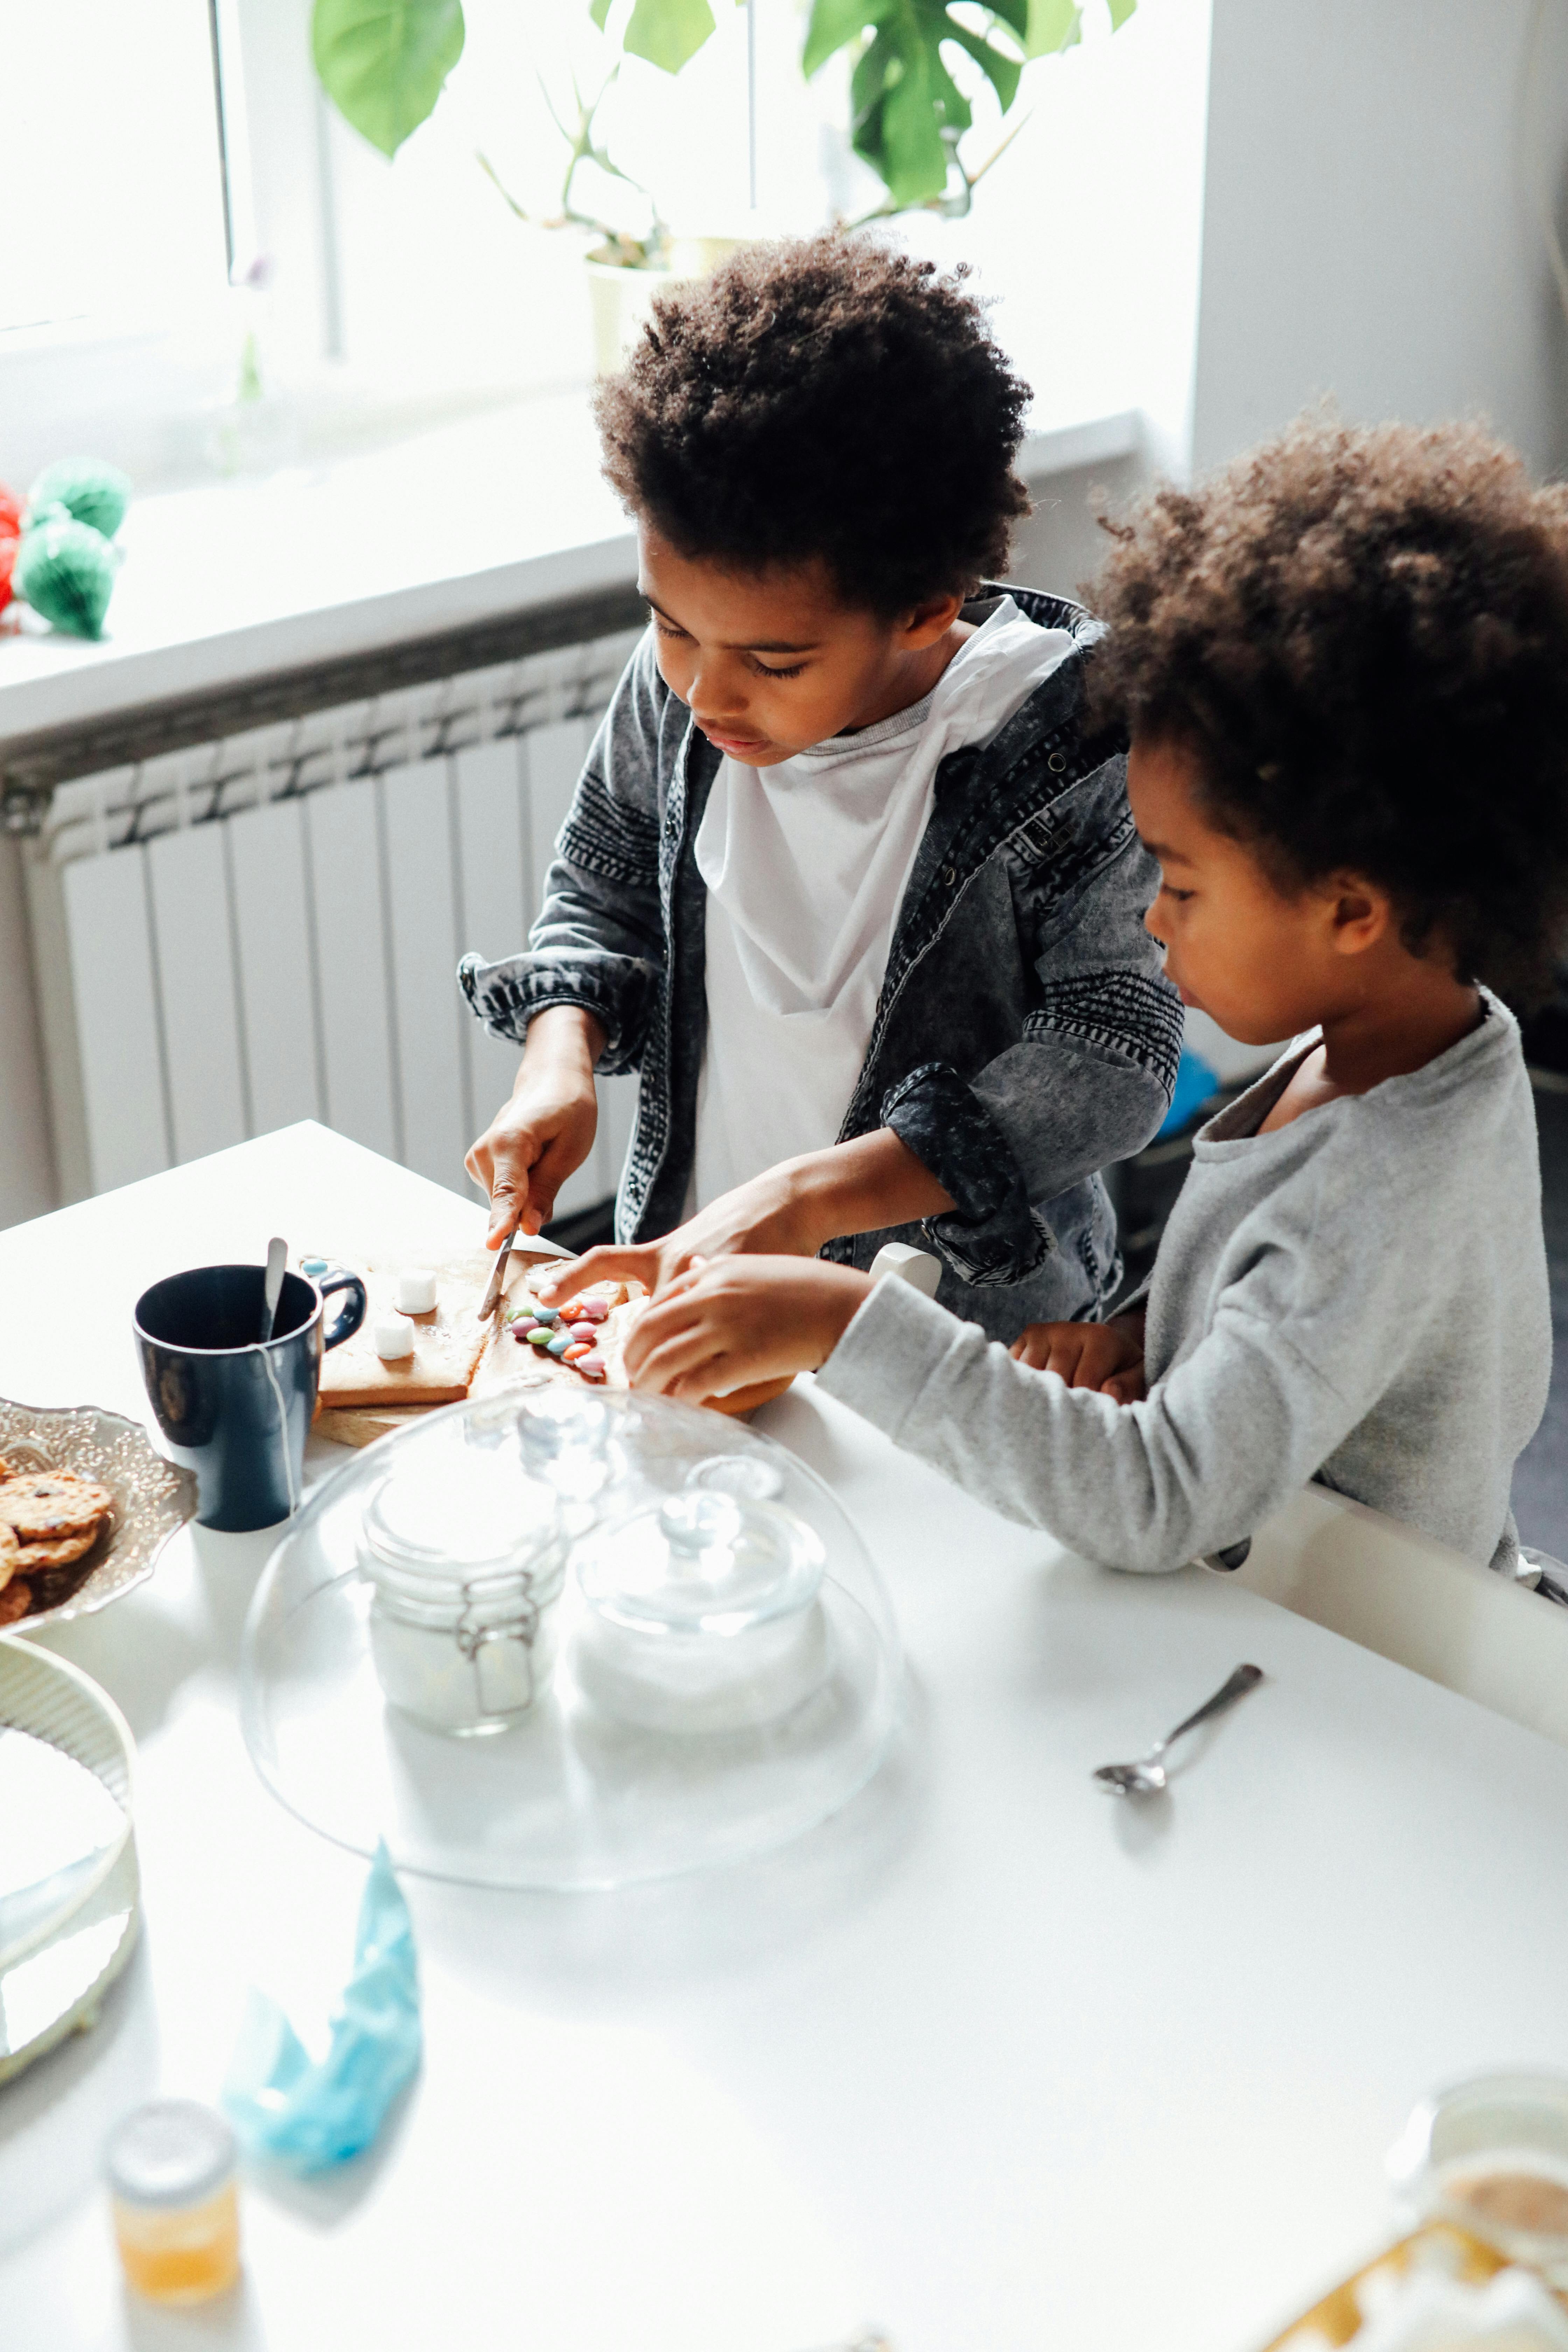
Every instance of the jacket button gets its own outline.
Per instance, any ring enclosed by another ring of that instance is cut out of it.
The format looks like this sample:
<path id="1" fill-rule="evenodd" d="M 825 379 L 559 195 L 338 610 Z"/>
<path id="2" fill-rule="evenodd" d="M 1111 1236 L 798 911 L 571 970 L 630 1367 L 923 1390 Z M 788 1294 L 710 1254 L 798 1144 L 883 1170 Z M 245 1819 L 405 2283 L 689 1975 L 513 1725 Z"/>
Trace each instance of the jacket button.
<path id="1" fill-rule="evenodd" d="M 1047 767 L 1054 772 L 1059 773 L 1065 771 L 1068 764 L 1066 755 L 1059 751 L 1050 753 L 1047 761 Z"/>

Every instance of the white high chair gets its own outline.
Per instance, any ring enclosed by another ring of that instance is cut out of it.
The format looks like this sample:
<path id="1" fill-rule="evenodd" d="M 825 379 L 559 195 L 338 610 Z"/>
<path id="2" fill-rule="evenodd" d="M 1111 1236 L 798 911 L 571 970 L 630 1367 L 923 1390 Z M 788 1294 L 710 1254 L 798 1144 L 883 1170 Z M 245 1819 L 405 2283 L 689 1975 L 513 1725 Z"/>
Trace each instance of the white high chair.
<path id="1" fill-rule="evenodd" d="M 1251 1590 L 1563 1745 L 1568 1746 L 1568 1610 L 1447 1549 L 1415 1529 L 1321 1487 L 1309 1486 L 1259 1530 L 1236 1579 Z"/>

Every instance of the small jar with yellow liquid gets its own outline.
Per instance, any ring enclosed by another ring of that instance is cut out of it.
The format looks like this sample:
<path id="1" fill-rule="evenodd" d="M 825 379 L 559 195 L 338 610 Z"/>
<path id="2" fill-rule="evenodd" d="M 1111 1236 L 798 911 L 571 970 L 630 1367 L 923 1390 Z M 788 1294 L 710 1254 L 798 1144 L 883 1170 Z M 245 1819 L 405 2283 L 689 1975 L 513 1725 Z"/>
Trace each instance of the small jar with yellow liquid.
<path id="1" fill-rule="evenodd" d="M 235 2137 L 221 2115 L 193 2100 L 152 2101 L 127 2116 L 110 2137 L 105 2158 L 120 2255 L 129 2282 L 142 2296 L 165 2305 L 194 2305 L 222 2293 L 236 2281 L 240 2270 Z"/>

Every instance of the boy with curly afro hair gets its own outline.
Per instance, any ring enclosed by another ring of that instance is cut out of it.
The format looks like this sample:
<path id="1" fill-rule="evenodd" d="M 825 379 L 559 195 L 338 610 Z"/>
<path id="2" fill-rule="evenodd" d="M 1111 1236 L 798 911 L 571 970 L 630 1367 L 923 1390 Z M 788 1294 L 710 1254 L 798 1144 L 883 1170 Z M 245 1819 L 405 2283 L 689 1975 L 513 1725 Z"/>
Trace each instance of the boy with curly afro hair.
<path id="1" fill-rule="evenodd" d="M 1512 1012 L 1548 984 L 1568 916 L 1568 488 L 1533 487 L 1519 459 L 1478 429 L 1352 428 L 1310 418 L 1193 493 L 1161 489 L 1121 530 L 1097 593 L 1110 631 L 1093 665 L 1093 723 L 1129 727 L 1131 809 L 1162 880 L 1147 920 L 1183 997 L 1251 1043 L 1299 1033 L 1273 1069 L 1203 1128 L 1146 1295 L 1108 1321 L 1046 1321 L 1005 1351 L 898 1284 L 763 1257 L 703 1270 L 647 1312 L 627 1350 L 638 1381 L 679 1397 L 812 1365 L 831 1391 L 995 1507 L 1113 1566 L 1163 1571 L 1202 1555 L 1235 1567 L 1261 1520 L 1311 1478 L 1410 1523 L 1477 1561 L 1521 1574 L 1509 1494 L 1514 1462 L 1542 1417 L 1550 1376 L 1551 1328 L 1532 1098 Z"/>
<path id="2" fill-rule="evenodd" d="M 1129 821 L 1120 722 L 1085 718 L 1086 656 L 1100 630 L 1076 604 L 993 583 L 1027 498 L 1015 470 L 1027 397 L 962 278 L 870 242 L 837 236 L 745 250 L 710 280 L 663 295 L 626 365 L 597 392 L 606 475 L 636 519 L 650 625 L 590 751 L 527 952 L 462 970 L 470 1001 L 495 1033 L 527 1040 L 516 1090 L 468 1158 L 493 1202 L 491 1245 L 517 1223 L 535 1231 L 594 1139 L 595 1071 L 640 1073 L 638 1119 L 617 1202 L 618 1270 L 657 1285 L 700 1257 L 767 1248 L 867 1267 L 889 1240 L 940 1251 L 942 1300 L 1009 1340 L 1035 1320 L 1099 1313 L 1119 1277 L 1114 1223 L 1098 1170 L 1143 1145 L 1165 1115 L 1180 1045 L 1180 1009 L 1141 922 L 1156 878 Z"/>

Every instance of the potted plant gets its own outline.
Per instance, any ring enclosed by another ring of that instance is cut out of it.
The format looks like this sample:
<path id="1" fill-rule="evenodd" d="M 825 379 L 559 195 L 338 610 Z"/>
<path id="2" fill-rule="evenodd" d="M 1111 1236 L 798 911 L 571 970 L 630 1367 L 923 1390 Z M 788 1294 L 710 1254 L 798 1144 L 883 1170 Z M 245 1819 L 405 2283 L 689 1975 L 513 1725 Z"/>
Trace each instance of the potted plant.
<path id="1" fill-rule="evenodd" d="M 1068 49 L 1080 38 L 1083 0 L 813 0 L 801 62 L 808 80 L 846 50 L 849 53 L 850 145 L 883 183 L 883 199 L 847 229 L 921 208 L 959 217 L 970 210 L 974 188 L 1028 119 L 1014 114 L 1026 68 L 1034 59 Z M 587 15 L 607 43 L 608 63 L 591 94 L 572 79 L 573 110 L 562 110 L 540 77 L 546 106 L 563 143 L 564 165 L 558 205 L 550 215 L 531 214 L 514 197 L 482 151 L 477 159 L 517 217 L 542 226 L 584 232 L 597 368 L 613 370 L 662 284 L 711 268 L 740 239 L 672 236 L 653 195 L 614 161 L 599 125 L 626 55 L 677 75 L 716 30 L 710 0 L 588 0 Z M 328 96 L 346 120 L 389 159 L 432 112 L 465 45 L 462 0 L 313 0 L 312 45 L 317 73 Z M 643 226 L 633 233 L 578 200 L 579 173 L 585 163 L 640 197 Z M 976 68 L 994 94 L 1005 133 L 983 162 L 963 152 L 974 121 L 972 100 L 954 76 L 954 65 L 973 84 Z M 1113 32 L 1133 13 L 1138 0 L 1106 0 Z"/>

